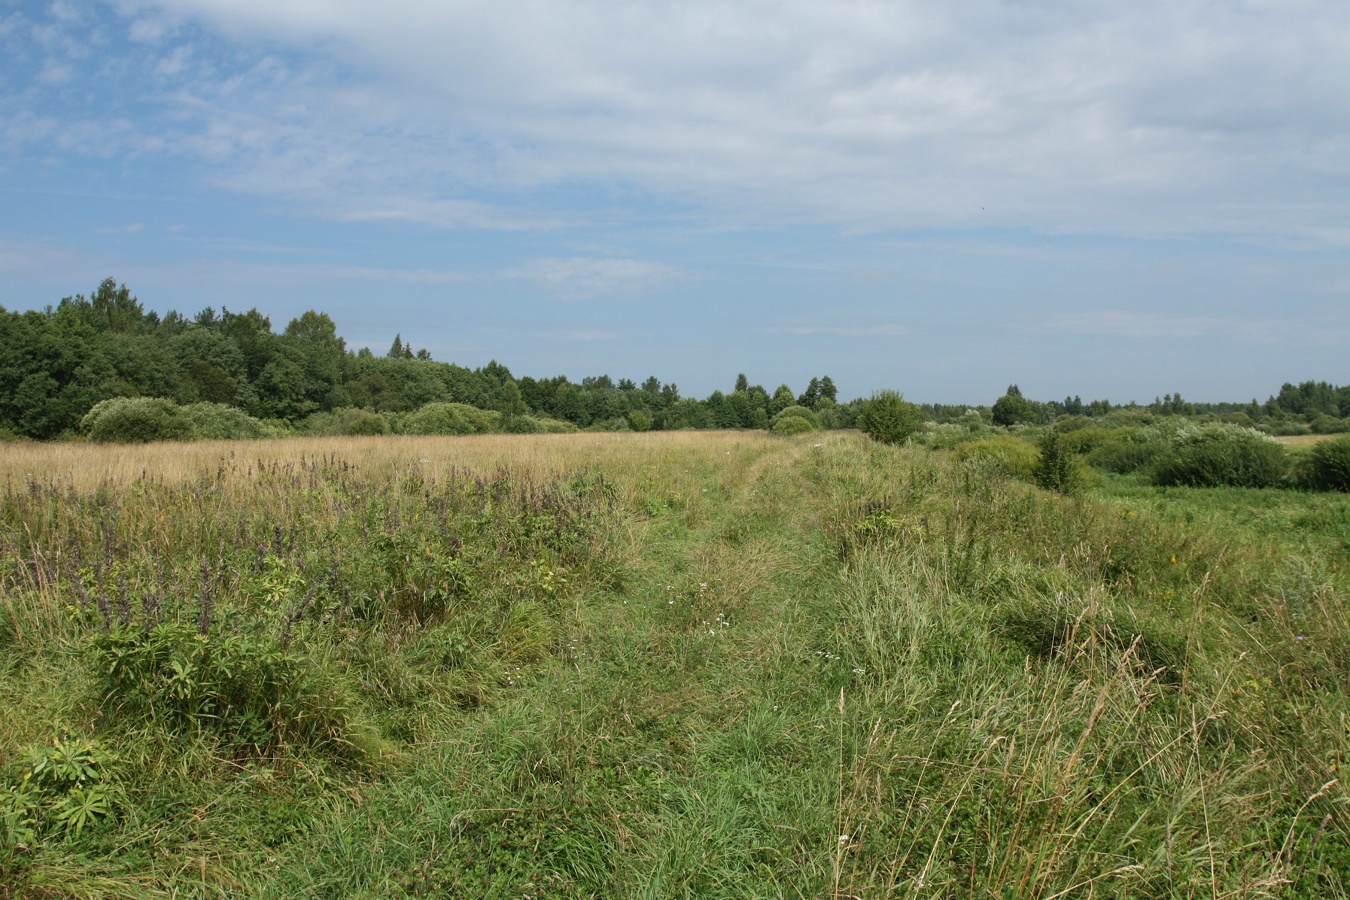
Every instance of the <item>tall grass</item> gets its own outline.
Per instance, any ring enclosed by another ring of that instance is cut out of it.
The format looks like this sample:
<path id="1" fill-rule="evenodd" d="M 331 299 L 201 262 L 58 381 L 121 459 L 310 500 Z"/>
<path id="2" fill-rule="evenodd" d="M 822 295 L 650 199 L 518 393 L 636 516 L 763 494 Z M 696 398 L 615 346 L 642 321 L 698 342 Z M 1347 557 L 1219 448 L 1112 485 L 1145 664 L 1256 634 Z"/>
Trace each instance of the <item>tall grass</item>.
<path id="1" fill-rule="evenodd" d="M 1011 479 L 997 460 L 881 446 L 850 435 L 649 434 L 344 439 L 192 445 L 0 447 L 0 764 L 0 895 L 142 896 L 1161 897 L 1345 896 L 1350 882 L 1344 766 L 1350 663 L 1339 498 L 1243 490 L 1157 489 L 1111 481 L 1069 498 Z M 77 833 L 62 826 L 76 781 L 33 781 L 38 761 L 65 746 L 88 747 L 107 800 Z"/>

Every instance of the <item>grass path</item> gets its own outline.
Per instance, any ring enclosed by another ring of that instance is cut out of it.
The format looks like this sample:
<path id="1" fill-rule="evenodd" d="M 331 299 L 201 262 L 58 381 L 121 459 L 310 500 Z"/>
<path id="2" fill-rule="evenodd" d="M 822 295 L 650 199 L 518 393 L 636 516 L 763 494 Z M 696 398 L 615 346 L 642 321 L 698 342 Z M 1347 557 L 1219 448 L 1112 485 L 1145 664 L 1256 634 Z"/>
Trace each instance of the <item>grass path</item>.
<path id="1" fill-rule="evenodd" d="M 367 895 L 562 896 L 818 896 L 828 885 L 837 832 L 833 818 L 839 734 L 829 720 L 834 655 L 827 649 L 831 625 L 815 615 L 823 585 L 816 509 L 804 488 L 799 462 L 814 446 L 753 439 L 698 455 L 682 452 L 663 461 L 679 470 L 650 473 L 661 489 L 645 499 L 646 512 L 631 522 L 623 583 L 609 592 L 576 598 L 576 624 L 556 662 L 523 675 L 521 688 L 496 708 L 468 717 L 456 737 L 427 749 L 408 777 L 374 789 L 361 804 L 341 807 L 277 872 L 282 892 L 329 888 L 333 896 L 361 890 Z"/>

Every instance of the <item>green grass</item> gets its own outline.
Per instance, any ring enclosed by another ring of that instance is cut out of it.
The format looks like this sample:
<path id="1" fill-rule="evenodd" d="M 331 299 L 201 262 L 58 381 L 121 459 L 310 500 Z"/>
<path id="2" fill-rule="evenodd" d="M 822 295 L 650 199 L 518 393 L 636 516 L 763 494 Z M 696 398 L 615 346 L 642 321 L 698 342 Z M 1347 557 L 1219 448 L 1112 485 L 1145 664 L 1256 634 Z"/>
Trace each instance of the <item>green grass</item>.
<path id="1" fill-rule="evenodd" d="M 18 798 L 31 754 L 66 736 L 98 744 L 117 803 L 77 835 L 64 832 L 37 801 L 33 837 L 5 839 L 1 896 L 662 897 L 1335 897 L 1350 894 L 1349 809 L 1339 777 L 1346 758 L 1350 683 L 1344 498 L 1284 491 L 1159 489 L 1112 476 L 1073 498 L 1043 492 L 984 462 L 834 435 L 633 437 L 595 447 L 590 436 L 518 439 L 523 467 L 501 469 L 501 443 L 476 466 L 471 443 L 448 439 L 417 469 L 338 459 L 213 466 L 197 478 L 80 486 L 53 478 L 11 483 L 0 506 L 5 565 L 0 631 L 0 752 L 9 793 Z M 135 644 L 131 680 L 110 678 L 109 640 Z M 177 624 L 157 642 L 135 643 L 153 622 Z M 535 465 L 543 447 L 559 464 Z"/>

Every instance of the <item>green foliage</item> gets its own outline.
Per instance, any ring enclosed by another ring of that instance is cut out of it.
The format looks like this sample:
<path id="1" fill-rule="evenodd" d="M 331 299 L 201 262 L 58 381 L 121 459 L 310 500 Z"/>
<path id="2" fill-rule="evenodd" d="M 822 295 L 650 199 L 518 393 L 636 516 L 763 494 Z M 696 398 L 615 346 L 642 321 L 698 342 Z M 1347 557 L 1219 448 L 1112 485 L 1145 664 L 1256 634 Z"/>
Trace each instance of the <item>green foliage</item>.
<path id="1" fill-rule="evenodd" d="M 1108 430 L 1106 435 L 1093 435 L 1093 446 L 1087 452 L 1086 458 L 1089 464 L 1104 471 L 1123 474 L 1150 470 L 1158 458 L 1168 450 L 1169 444 L 1163 436 L 1154 430 L 1125 427 Z"/>
<path id="2" fill-rule="evenodd" d="M 346 408 L 312 415 L 304 423 L 305 433 L 318 436 L 369 436 L 387 434 L 390 430 L 388 420 L 382 415 L 370 410 L 359 408 Z"/>
<path id="3" fill-rule="evenodd" d="M 645 432 L 650 430 L 653 424 L 650 416 L 645 412 L 641 410 L 633 410 L 628 414 L 627 419 L 628 425 L 631 430 L 635 432 Z"/>
<path id="4" fill-rule="evenodd" d="M 1011 435 L 995 434 L 978 440 L 958 445 L 953 453 L 959 461 L 986 460 L 992 463 L 998 471 L 1010 477 L 1026 480 L 1033 480 L 1040 453 L 1036 447 L 1025 440 Z"/>
<path id="5" fill-rule="evenodd" d="M 819 430 L 821 425 L 815 412 L 803 406 L 797 405 L 792 405 L 782 408 L 769 422 L 769 430 L 776 434 L 783 435 L 799 434 Z"/>
<path id="6" fill-rule="evenodd" d="M 296 743 L 344 756 L 359 746 L 350 713 L 351 702 L 306 656 L 283 647 L 277 639 L 263 631 L 201 631 L 168 621 L 149 628 L 116 627 L 96 633 L 88 642 L 101 702 L 109 712 L 135 720 L 153 722 L 185 737 L 208 731 L 231 746 L 262 752 L 283 745 Z"/>
<path id="7" fill-rule="evenodd" d="M 1313 489 L 1324 490 L 1350 491 L 1350 435 L 1332 439 L 1319 441 L 1310 448 L 1308 462 L 1308 482 Z"/>
<path id="8" fill-rule="evenodd" d="M 903 396 L 895 391 L 882 391 L 873 395 L 865 406 L 857 424 L 871 439 L 888 444 L 903 444 L 920 427 L 921 415 L 918 407 L 903 400 Z"/>
<path id="9" fill-rule="evenodd" d="M 436 402 L 427 404 L 403 419 L 401 430 L 404 434 L 423 435 L 461 435 L 490 433 L 493 429 L 493 423 L 487 413 L 466 404 Z"/>
<path id="10" fill-rule="evenodd" d="M 117 758 L 94 741 L 69 738 L 55 740 L 49 745 L 31 752 L 22 763 L 7 766 L 0 781 L 0 877 L 16 866 L 19 858 L 36 850 L 48 837 L 75 839 L 114 816 L 122 799 L 122 789 L 115 776 Z"/>
<path id="11" fill-rule="evenodd" d="M 144 443 L 156 441 L 189 439 L 192 434 L 192 423 L 175 403 L 167 399 L 142 397 L 130 398 L 119 397 L 103 401 L 93 407 L 81 422 L 81 428 L 91 441 L 103 443 Z"/>
<path id="12" fill-rule="evenodd" d="M 1053 431 L 1047 431 L 1038 443 L 1039 456 L 1032 473 L 1033 481 L 1043 488 L 1065 494 L 1077 493 L 1083 487 L 1084 475 L 1081 462 L 1076 454 L 1071 450 L 1067 439 Z"/>
<path id="13" fill-rule="evenodd" d="M 1102 447 L 1117 441 L 1121 435 L 1121 429 L 1116 429 L 1090 425 L 1084 425 L 1068 430 L 1061 428 L 1057 422 L 1054 431 L 1059 434 L 1066 449 L 1070 452 L 1084 457 Z"/>
<path id="14" fill-rule="evenodd" d="M 773 434 L 785 436 L 814 432 L 818 430 L 817 426 L 810 420 L 803 416 L 779 414 L 770 429 Z"/>
<path id="15" fill-rule="evenodd" d="M 1312 432 L 1316 434 L 1339 434 L 1350 432 L 1350 419 L 1337 417 L 1330 415 L 1320 414 L 1315 416 L 1311 423 Z"/>
<path id="16" fill-rule="evenodd" d="M 579 431 L 578 426 L 571 422 L 563 420 L 545 417 L 520 417 L 533 419 L 533 433 L 548 434 L 571 434 Z"/>
<path id="17" fill-rule="evenodd" d="M 1275 890 L 1291 897 L 1346 897 L 1347 853 L 1340 834 L 1350 619 L 1344 588 L 1346 495 L 1283 491 L 1165 489 L 1105 476 L 1074 497 L 1054 496 L 953 456 L 839 435 L 813 452 L 760 435 L 732 434 L 638 440 L 463 442 L 448 463 L 401 441 L 352 444 L 350 460 L 245 456 L 182 477 L 85 486 L 39 471 L 0 490 L 0 728 L 0 836 L 0 891 L 19 896 L 901 896 L 1241 896 Z M 94 767 L 120 792 L 109 803 L 30 780 L 29 752 L 52 722 L 67 722 L 120 755 Z M 349 736 L 366 721 L 399 753 L 381 768 L 324 739 L 312 719 L 333 721 L 343 708 Z M 603 453 L 603 471 L 569 468 Z"/>
<path id="18" fill-rule="evenodd" d="M 1004 426 L 1042 424 L 1048 417 L 1043 405 L 1027 399 L 1022 394 L 1016 384 L 1009 386 L 1004 396 L 999 398 L 992 406 L 992 421 L 994 425 Z"/>
<path id="19" fill-rule="evenodd" d="M 1257 431 L 1217 423 L 1209 425 L 1181 427 L 1170 437 L 1168 449 L 1154 462 L 1153 477 L 1158 485 L 1262 487 L 1277 487 L 1287 478 L 1289 467 L 1287 452 L 1282 444 Z"/>
<path id="20" fill-rule="evenodd" d="M 237 440 L 256 439 L 276 436 L 274 431 L 240 409 L 222 404 L 205 402 L 190 404 L 181 408 L 181 415 L 190 425 L 190 436 L 197 440 Z"/>

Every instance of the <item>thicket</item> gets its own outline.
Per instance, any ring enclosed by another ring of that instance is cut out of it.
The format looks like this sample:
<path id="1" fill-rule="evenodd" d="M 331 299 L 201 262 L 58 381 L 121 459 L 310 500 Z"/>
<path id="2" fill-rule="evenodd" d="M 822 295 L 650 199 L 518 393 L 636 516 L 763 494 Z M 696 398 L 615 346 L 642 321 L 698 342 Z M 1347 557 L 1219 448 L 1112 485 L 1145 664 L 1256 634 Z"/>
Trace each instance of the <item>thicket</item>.
<path id="1" fill-rule="evenodd" d="M 921 424 L 920 411 L 914 404 L 906 402 L 901 394 L 893 391 L 882 391 L 873 395 L 863 408 L 858 421 L 859 428 L 871 438 L 886 444 L 902 444 L 914 434 Z"/>
<path id="2" fill-rule="evenodd" d="M 1314 445 L 1309 452 L 1308 481 L 1315 488 L 1325 490 L 1350 491 L 1350 437 L 1341 437 L 1336 439 L 1321 441 Z"/>
<path id="3" fill-rule="evenodd" d="M 793 435 L 820 430 L 820 424 L 815 412 L 803 406 L 794 404 L 783 409 L 773 416 L 768 426 L 773 433 L 780 435 Z"/>
<path id="4" fill-rule="evenodd" d="M 170 400 L 160 398 L 140 397 L 131 398 L 119 397 L 102 401 L 93 407 L 81 420 L 80 427 L 93 442 L 138 443 L 171 440 L 183 440 L 192 437 L 193 424 L 178 406 Z"/>
<path id="5" fill-rule="evenodd" d="M 1169 437 L 1166 447 L 1153 462 L 1153 480 L 1160 485 L 1181 485 L 1199 487 L 1229 486 L 1258 488 L 1279 486 L 1289 475 L 1288 455 L 1282 444 L 1270 437 L 1254 430 L 1236 426 L 1215 424 L 1180 428 Z"/>

